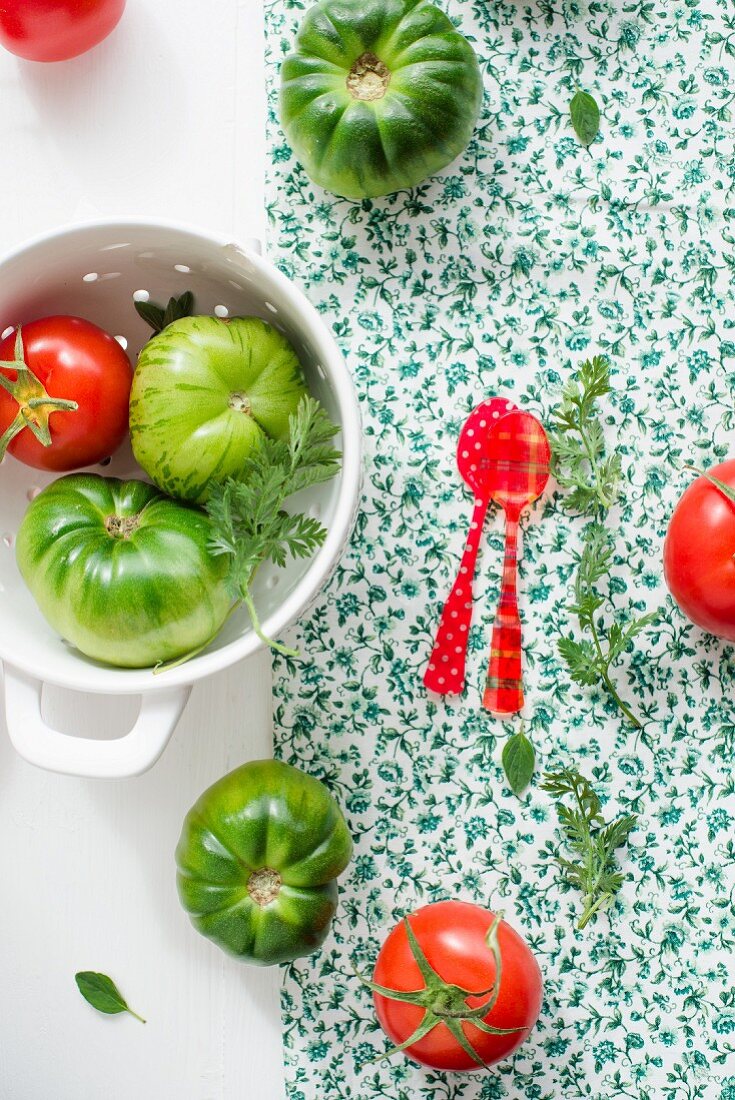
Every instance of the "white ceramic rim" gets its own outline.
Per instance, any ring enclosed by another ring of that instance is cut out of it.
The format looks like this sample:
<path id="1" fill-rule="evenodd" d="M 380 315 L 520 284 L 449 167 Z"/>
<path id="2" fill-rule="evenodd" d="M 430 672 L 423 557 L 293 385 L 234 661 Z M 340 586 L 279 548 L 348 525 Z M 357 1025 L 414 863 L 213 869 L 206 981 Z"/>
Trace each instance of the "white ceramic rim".
<path id="1" fill-rule="evenodd" d="M 356 390 L 343 355 L 320 315 L 302 291 L 256 250 L 229 237 L 180 222 L 143 216 L 93 218 L 66 224 L 58 229 L 33 236 L 0 257 L 0 267 L 36 246 L 54 241 L 63 242 L 64 238 L 86 229 L 119 228 L 164 229 L 190 236 L 206 244 L 237 247 L 252 265 L 275 284 L 279 292 L 303 317 L 306 324 L 319 340 L 322 364 L 339 406 L 341 415 L 342 459 L 339 493 L 332 522 L 323 545 L 312 560 L 310 567 L 276 611 L 262 623 L 263 633 L 276 640 L 311 603 L 328 579 L 341 558 L 354 523 L 360 498 L 362 443 L 360 410 Z M 0 651 L 1 660 L 47 683 L 74 690 L 99 694 L 146 694 L 192 684 L 252 655 L 265 647 L 253 630 L 220 649 L 197 656 L 189 662 L 156 676 L 151 669 L 121 671 L 96 665 L 93 687 L 89 682 L 84 663 L 80 661 L 78 675 L 59 677 L 50 672 L 13 659 L 12 642 Z"/>

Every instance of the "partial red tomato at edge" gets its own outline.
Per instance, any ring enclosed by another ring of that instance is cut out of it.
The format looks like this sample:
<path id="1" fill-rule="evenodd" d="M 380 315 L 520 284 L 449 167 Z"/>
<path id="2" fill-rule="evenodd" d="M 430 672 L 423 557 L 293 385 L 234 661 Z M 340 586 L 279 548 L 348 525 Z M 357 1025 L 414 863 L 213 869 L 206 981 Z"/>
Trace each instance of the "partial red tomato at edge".
<path id="1" fill-rule="evenodd" d="M 705 476 L 699 476 L 684 492 L 671 518 L 664 546 L 664 575 L 672 596 L 684 614 L 704 631 L 735 642 L 735 502 Z M 730 459 L 706 471 L 735 491 L 735 459 Z"/>
<path id="2" fill-rule="evenodd" d="M 11 52 L 24 59 L 42 62 L 51 62 L 67 60 L 88 51 L 109 35 L 120 20 L 125 7 L 125 0 L 1 0 L 0 5 L 0 43 Z"/>
<path id="3" fill-rule="evenodd" d="M 6 447 L 10 454 L 27 465 L 50 471 L 69 471 L 100 462 L 115 451 L 127 434 L 132 368 L 126 353 L 115 339 L 96 325 L 77 317 L 55 316 L 21 326 L 23 360 L 31 375 L 12 368 L 2 370 L 2 361 L 15 364 L 16 352 L 20 350 L 17 331 L 13 331 L 0 345 L 0 372 L 12 386 L 21 387 L 16 396 L 0 386 L 0 436 L 17 431 Z M 40 442 L 44 436 L 50 445 Z"/>
<path id="4" fill-rule="evenodd" d="M 509 1034 L 489 1034 L 469 1021 L 458 1024 L 476 1057 L 472 1057 L 445 1022 L 437 1022 L 428 1033 L 405 1049 L 407 1057 L 436 1069 L 469 1070 L 494 1063 L 510 1055 L 525 1040 L 538 1017 L 542 1003 L 543 985 L 540 969 L 529 947 L 510 925 L 482 907 L 461 901 L 445 901 L 425 906 L 409 916 L 410 928 L 430 968 L 447 984 L 428 997 L 436 1014 L 452 1012 L 452 1000 L 459 1004 L 461 1013 L 495 1001 L 479 1020 L 497 1030 L 509 1029 Z M 394 928 L 381 948 L 372 982 L 390 990 L 405 992 L 424 990 L 428 982 L 412 949 L 405 919 Z M 374 991 L 374 1003 L 381 1026 L 396 1046 L 403 1043 L 412 1036 L 427 1018 L 425 1007 L 392 999 Z M 496 947 L 501 963 L 500 986 L 496 989 L 496 956 L 487 942 L 488 934 L 496 921 Z M 477 991 L 478 996 L 464 995 L 461 990 Z"/>

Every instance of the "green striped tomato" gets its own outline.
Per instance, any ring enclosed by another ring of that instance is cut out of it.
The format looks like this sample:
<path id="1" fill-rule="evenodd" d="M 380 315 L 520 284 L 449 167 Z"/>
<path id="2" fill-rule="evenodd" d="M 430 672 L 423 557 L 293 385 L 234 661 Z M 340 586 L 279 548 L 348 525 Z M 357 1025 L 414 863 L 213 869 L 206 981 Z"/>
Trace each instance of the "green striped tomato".
<path id="1" fill-rule="evenodd" d="M 130 405 L 130 431 L 135 458 L 161 490 L 178 499 L 204 501 L 209 480 L 237 476 L 265 434 L 278 440 L 289 437 L 289 417 L 295 413 L 306 386 L 297 355 L 285 337 L 272 326 L 257 317 L 225 319 L 199 315 L 174 321 L 144 346 L 134 373 Z"/>
<path id="2" fill-rule="evenodd" d="M 326 936 L 337 905 L 337 878 L 349 863 L 353 843 L 338 804 L 322 782 L 281 761 L 263 760 L 242 765 L 206 790 L 186 816 L 176 853 L 178 894 L 196 929 L 225 951 L 253 964 L 270 965 L 289 961 L 316 951 Z"/>
<path id="3" fill-rule="evenodd" d="M 310 177 L 324 188 L 351 199 L 379 196 L 417 185 L 456 159 L 470 141 L 481 107 L 483 87 L 478 60 L 470 43 L 456 30 L 446 14 L 425 0 L 323 0 L 309 8 L 299 31 L 294 52 L 283 62 L 280 104 L 281 119 L 288 140 Z"/>
<path id="4" fill-rule="evenodd" d="M 31 502 L 19 529 L 15 553 L 20 571 L 44 616 L 59 634 L 88 656 L 121 667 L 146 667 L 184 655 L 213 636 L 223 623 L 231 603 L 224 584 L 225 558 L 212 556 L 207 549 L 211 531 L 210 520 L 200 509 L 172 501 L 151 485 L 138 481 L 124 481 L 87 474 L 73 474 L 52 482 Z"/>

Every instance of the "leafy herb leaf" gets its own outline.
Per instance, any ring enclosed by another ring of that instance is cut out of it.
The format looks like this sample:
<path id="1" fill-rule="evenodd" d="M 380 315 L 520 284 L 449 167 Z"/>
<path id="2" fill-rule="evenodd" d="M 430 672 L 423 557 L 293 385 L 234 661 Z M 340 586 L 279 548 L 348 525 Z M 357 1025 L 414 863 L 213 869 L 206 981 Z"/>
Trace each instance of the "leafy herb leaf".
<path id="1" fill-rule="evenodd" d="M 535 751 L 532 744 L 523 731 L 521 730 L 510 737 L 504 747 L 502 754 L 502 764 L 507 779 L 513 793 L 519 796 L 528 785 L 532 777 L 535 766 Z"/>
<path id="2" fill-rule="evenodd" d="M 113 981 L 107 976 L 101 973 L 88 971 L 75 974 L 75 980 L 81 994 L 87 1002 L 99 1011 L 106 1014 L 115 1014 L 127 1012 L 143 1023 L 147 1022 L 129 1007 Z"/>
<path id="3" fill-rule="evenodd" d="M 641 723 L 621 699 L 611 678 L 611 669 L 632 643 L 634 639 L 657 620 L 658 612 L 648 613 L 623 623 L 615 622 L 611 625 L 606 637 L 597 613 L 605 601 L 596 590 L 596 586 L 611 570 L 613 551 L 611 536 L 601 524 L 591 523 L 587 529 L 584 548 L 580 558 L 574 586 L 575 603 L 568 609 L 577 615 L 580 628 L 591 635 L 591 639 L 576 640 L 570 636 L 562 637 L 556 644 L 574 682 L 588 686 L 602 682 L 621 711 L 636 728 L 641 728 Z"/>
<path id="4" fill-rule="evenodd" d="M 570 102 L 570 113 L 572 125 L 579 140 L 583 146 L 588 147 L 598 134 L 600 125 L 600 111 L 596 101 L 592 95 L 579 89 Z"/>
<path id="5" fill-rule="evenodd" d="M 606 458 L 604 436 L 597 405 L 598 400 L 610 392 L 608 361 L 603 357 L 597 356 L 582 363 L 575 377 L 569 380 L 563 389 L 559 406 L 554 410 L 550 435 L 554 476 L 561 487 L 572 490 L 565 502 L 569 509 L 582 513 L 609 508 L 617 499 L 621 477 L 621 462 L 619 453 Z"/>
<path id="6" fill-rule="evenodd" d="M 558 857 L 568 883 L 583 892 L 583 912 L 577 927 L 582 930 L 597 911 L 610 905 L 624 883 L 624 877 L 618 867 L 615 852 L 627 842 L 630 833 L 637 823 L 637 815 L 625 815 L 607 824 L 602 816 L 600 801 L 589 780 L 575 768 L 568 767 L 553 773 L 546 773 L 541 789 L 550 793 L 558 800 L 571 796 L 572 808 L 559 801 L 557 805 L 558 817 L 568 844 L 578 858 L 574 861 Z"/>
<path id="7" fill-rule="evenodd" d="M 265 560 L 283 568 L 288 558 L 306 558 L 324 543 L 327 531 L 317 519 L 300 513 L 287 513 L 283 506 L 289 497 L 302 490 L 331 479 L 339 470 L 341 455 L 331 444 L 338 430 L 316 400 L 305 395 L 291 419 L 289 440 L 263 439 L 260 447 L 246 462 L 239 479 L 229 478 L 222 483 L 211 483 L 206 508 L 212 522 L 213 532 L 210 548 L 215 555 L 229 556 L 227 583 L 233 599 L 247 606 L 255 631 L 263 641 L 280 652 L 293 654 L 266 637 L 262 632 L 250 591 L 257 570 Z"/>
<path id="8" fill-rule="evenodd" d="M 192 291 L 186 291 L 179 298 L 171 297 L 165 309 L 150 302 L 133 302 L 138 314 L 153 330 L 156 335 L 174 321 L 192 315 L 194 306 L 194 297 Z"/>

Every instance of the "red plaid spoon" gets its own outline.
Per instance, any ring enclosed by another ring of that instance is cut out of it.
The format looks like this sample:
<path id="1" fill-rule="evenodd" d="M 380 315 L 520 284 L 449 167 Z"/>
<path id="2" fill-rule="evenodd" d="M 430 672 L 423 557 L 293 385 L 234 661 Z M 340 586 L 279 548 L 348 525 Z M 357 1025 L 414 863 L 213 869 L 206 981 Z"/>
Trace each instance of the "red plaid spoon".
<path id="1" fill-rule="evenodd" d="M 483 707 L 496 713 L 509 714 L 519 711 L 523 705 L 521 626 L 517 600 L 517 535 L 521 512 L 541 495 L 548 481 L 551 455 L 549 443 L 542 424 L 529 412 L 515 411 L 505 416 L 488 438 L 485 452 L 489 466 L 486 475 L 490 498 L 505 509 L 506 517 L 505 553 L 500 600 L 493 627 L 490 659 L 483 699 Z"/>
<path id="2" fill-rule="evenodd" d="M 471 412 L 460 433 L 457 454 L 457 463 L 461 476 L 475 494 L 474 508 L 467 541 L 457 577 L 443 610 L 434 646 L 424 678 L 424 684 L 430 690 L 443 694 L 460 694 L 464 686 L 467 644 L 473 604 L 473 583 L 478 552 L 491 492 L 489 466 L 485 461 L 487 444 L 490 434 L 501 419 L 518 408 L 506 399 L 494 397 L 484 401 Z"/>

